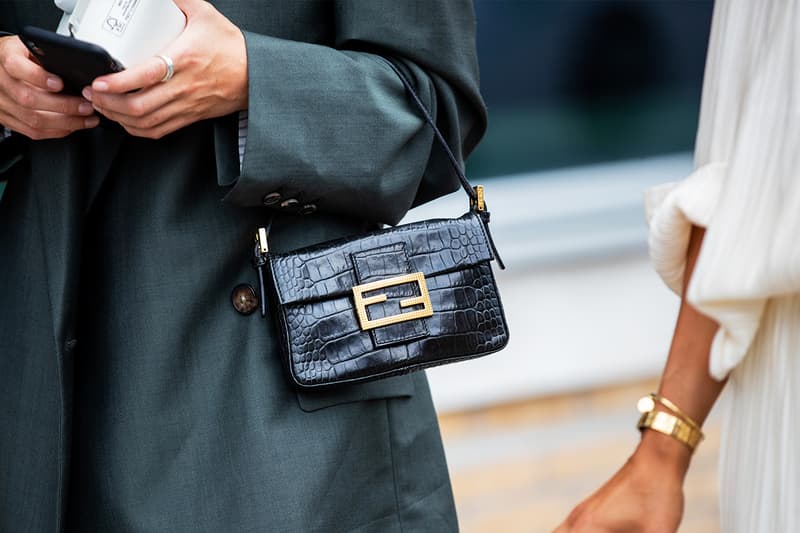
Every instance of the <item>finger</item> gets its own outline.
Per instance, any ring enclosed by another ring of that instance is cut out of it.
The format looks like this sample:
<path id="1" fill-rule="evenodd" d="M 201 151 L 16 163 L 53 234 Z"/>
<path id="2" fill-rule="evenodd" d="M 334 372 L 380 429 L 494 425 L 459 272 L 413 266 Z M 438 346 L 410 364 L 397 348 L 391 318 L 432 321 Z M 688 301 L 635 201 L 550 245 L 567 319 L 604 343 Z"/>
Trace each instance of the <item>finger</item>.
<path id="1" fill-rule="evenodd" d="M 0 109 L 5 110 L 5 114 L 12 116 L 17 121 L 25 125 L 33 130 L 68 130 L 72 131 L 80 129 L 95 127 L 99 122 L 98 117 L 94 116 L 85 117 L 32 109 L 17 107 L 6 95 L 0 94 Z"/>
<path id="2" fill-rule="evenodd" d="M 96 108 L 97 112 L 111 120 L 119 123 L 125 127 L 135 128 L 140 131 L 153 129 L 159 126 L 165 122 L 173 118 L 178 114 L 171 110 L 167 107 L 156 111 L 151 114 L 141 117 L 135 117 L 100 108 Z"/>
<path id="3" fill-rule="evenodd" d="M 82 115 L 87 116 L 93 114 L 93 109 L 91 103 L 82 98 L 51 93 L 35 87 L 20 81 L 15 81 L 3 92 L 19 107 L 25 109 L 49 111 L 69 115 Z"/>
<path id="4" fill-rule="evenodd" d="M 165 61 L 156 56 L 148 59 L 138 65 L 114 74 L 107 75 L 96 78 L 93 82 L 91 88 L 93 92 L 100 93 L 109 93 L 122 94 L 144 88 L 154 85 L 162 80 L 166 74 L 167 68 Z"/>
<path id="5" fill-rule="evenodd" d="M 134 126 L 122 126 L 132 135 L 152 139 L 159 139 L 184 127 L 194 121 L 190 118 L 179 115 L 167 120 L 167 121 L 153 128 L 138 128 Z"/>
<path id="6" fill-rule="evenodd" d="M 89 129 L 95 127 L 99 124 L 99 118 L 95 116 L 87 117 L 79 117 L 66 115 L 62 114 L 36 110 L 25 113 L 17 118 L 33 129 L 38 130 L 65 130 L 74 131 L 84 129 Z"/>
<path id="7" fill-rule="evenodd" d="M 34 140 L 62 138 L 76 130 L 70 129 L 35 129 L 14 117 L 8 116 L 2 116 L 0 120 L 9 129 Z"/>
<path id="8" fill-rule="evenodd" d="M 2 66 L 9 76 L 17 80 L 25 82 L 37 88 L 52 92 L 60 92 L 63 88 L 63 81 L 57 76 L 48 72 L 42 67 L 30 59 L 26 48 L 23 53 L 11 53 L 5 56 L 3 60 Z"/>
<path id="9" fill-rule="evenodd" d="M 83 94 L 86 99 L 91 101 L 94 107 L 104 113 L 110 112 L 131 117 L 145 117 L 151 113 L 163 107 L 174 100 L 178 92 L 178 87 L 173 84 L 159 84 L 148 89 L 129 94 L 98 93 L 89 88 L 84 89 Z"/>
<path id="10" fill-rule="evenodd" d="M 189 113 L 181 102 L 175 101 L 147 115 L 140 117 L 134 117 L 110 111 L 98 109 L 99 112 L 108 118 L 123 125 L 123 127 L 130 128 L 140 134 L 139 136 L 149 136 L 142 133 L 156 130 L 160 128 L 165 124 L 177 119 L 177 120 L 182 121 L 184 125 L 192 122 L 196 119 L 193 113 Z"/>

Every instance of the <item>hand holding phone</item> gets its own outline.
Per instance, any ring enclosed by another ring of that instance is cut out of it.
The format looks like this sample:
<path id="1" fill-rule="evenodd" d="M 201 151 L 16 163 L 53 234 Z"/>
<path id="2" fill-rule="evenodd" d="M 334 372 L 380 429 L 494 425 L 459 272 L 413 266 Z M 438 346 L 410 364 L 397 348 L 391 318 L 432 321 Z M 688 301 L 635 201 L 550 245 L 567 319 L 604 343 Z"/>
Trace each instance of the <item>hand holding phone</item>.
<path id="1" fill-rule="evenodd" d="M 22 30 L 20 37 L 25 45 L 45 69 L 61 77 L 64 83 L 64 92 L 68 94 L 79 95 L 83 87 L 90 86 L 94 78 L 123 70 L 122 65 L 113 58 L 101 47 L 91 43 L 64 36 L 44 29 L 28 26 Z"/>
<path id="2" fill-rule="evenodd" d="M 80 97 L 58 94 L 64 87 L 63 81 L 46 70 L 32 59 L 28 50 L 18 37 L 0 37 L 0 124 L 33 139 L 61 138 L 77 130 L 95 127 L 100 121 L 95 115 L 91 103 Z"/>
<path id="3" fill-rule="evenodd" d="M 163 57 L 152 56 L 139 63 L 131 64 L 124 72 L 98 77 L 84 96 L 91 99 L 99 113 L 122 126 L 130 135 L 154 139 L 159 139 L 190 124 L 203 120 L 217 118 L 248 108 L 249 94 L 247 52 L 244 34 L 236 25 L 205 0 L 174 0 L 186 17 L 186 27 L 179 37 L 158 53 L 171 59 L 167 61 Z M 174 78 L 163 81 L 169 72 L 169 62 L 174 64 Z"/>

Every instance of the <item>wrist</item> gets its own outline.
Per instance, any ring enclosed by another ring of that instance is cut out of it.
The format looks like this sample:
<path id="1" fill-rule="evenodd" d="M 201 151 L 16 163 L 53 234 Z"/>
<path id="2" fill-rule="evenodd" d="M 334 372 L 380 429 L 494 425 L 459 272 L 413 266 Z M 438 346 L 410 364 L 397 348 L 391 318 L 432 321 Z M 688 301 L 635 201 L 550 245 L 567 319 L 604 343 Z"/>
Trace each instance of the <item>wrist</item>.
<path id="1" fill-rule="evenodd" d="M 642 433 L 641 439 L 632 457 L 632 461 L 640 466 L 652 471 L 652 475 L 661 478 L 674 479 L 682 483 L 690 464 L 692 451 L 679 441 L 669 436 L 650 429 L 644 429 Z"/>

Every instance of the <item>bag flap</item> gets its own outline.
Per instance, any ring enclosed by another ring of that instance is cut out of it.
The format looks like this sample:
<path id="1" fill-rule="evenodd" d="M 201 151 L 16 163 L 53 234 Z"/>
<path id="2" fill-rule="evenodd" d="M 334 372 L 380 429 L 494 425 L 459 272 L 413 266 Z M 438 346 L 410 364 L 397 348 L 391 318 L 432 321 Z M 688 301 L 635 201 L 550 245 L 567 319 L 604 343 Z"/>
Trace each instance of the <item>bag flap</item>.
<path id="1" fill-rule="evenodd" d="M 404 271 L 421 272 L 427 277 L 489 261 L 493 258 L 483 223 L 477 214 L 470 212 L 457 219 L 442 219 L 426 220 L 375 232 L 362 236 L 341 239 L 287 253 L 271 255 L 269 260 L 273 279 L 280 305 L 345 296 L 351 294 L 353 286 L 376 279 L 385 278 Z M 403 253 L 387 254 L 385 250 L 393 248 L 403 249 Z M 375 249 L 375 259 L 371 261 L 368 253 Z"/>

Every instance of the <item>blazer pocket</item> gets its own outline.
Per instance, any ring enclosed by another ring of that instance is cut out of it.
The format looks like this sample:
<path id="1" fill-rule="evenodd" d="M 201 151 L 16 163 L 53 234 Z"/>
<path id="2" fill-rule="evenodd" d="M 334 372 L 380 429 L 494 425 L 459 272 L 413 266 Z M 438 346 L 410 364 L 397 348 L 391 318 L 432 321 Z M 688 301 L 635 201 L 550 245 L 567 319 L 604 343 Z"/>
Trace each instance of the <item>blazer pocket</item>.
<path id="1" fill-rule="evenodd" d="M 415 387 L 412 373 L 369 382 L 341 386 L 336 388 L 306 391 L 301 389 L 296 391 L 299 404 L 303 411 L 311 412 L 337 405 L 363 401 L 402 397 L 410 397 L 414 395 Z"/>

